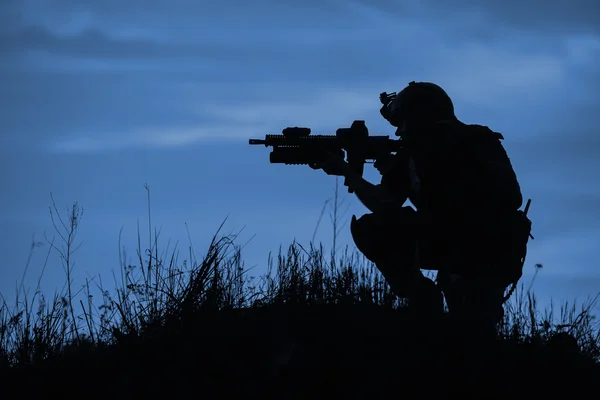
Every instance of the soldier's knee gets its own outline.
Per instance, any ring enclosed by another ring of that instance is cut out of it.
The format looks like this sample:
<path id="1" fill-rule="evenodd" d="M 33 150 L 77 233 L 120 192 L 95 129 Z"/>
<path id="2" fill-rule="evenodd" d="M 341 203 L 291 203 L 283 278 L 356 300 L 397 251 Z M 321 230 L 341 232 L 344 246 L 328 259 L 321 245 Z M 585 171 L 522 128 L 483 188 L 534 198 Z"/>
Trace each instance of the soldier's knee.
<path id="1" fill-rule="evenodd" d="M 405 206 L 392 215 L 384 214 L 366 214 L 357 219 L 353 214 L 350 225 L 350 229 L 353 240 L 359 251 L 364 254 L 366 258 L 373 262 L 384 262 L 391 258 L 402 257 L 403 254 L 414 252 L 416 241 L 416 235 L 411 229 L 414 225 L 414 221 L 415 213 L 413 209 Z"/>
<path id="2" fill-rule="evenodd" d="M 366 258 L 373 262 L 378 262 L 378 257 L 377 256 L 380 251 L 380 239 L 377 234 L 381 228 L 377 225 L 377 220 L 374 214 L 366 214 L 357 219 L 355 215 L 353 215 L 351 220 L 350 227 L 351 235 L 356 246 L 360 252 L 364 254 Z"/>

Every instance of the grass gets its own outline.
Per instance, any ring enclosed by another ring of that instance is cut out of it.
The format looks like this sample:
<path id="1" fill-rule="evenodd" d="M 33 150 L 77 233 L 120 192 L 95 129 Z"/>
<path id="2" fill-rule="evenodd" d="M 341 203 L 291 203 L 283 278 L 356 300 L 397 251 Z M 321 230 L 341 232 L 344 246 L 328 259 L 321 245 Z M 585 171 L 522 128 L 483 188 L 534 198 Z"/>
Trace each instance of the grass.
<path id="1" fill-rule="evenodd" d="M 191 242 L 189 256 L 180 262 L 178 248 L 160 251 L 159 234 L 149 228 L 148 246 L 145 251 L 138 228 L 137 266 L 122 262 L 115 292 L 105 291 L 101 280 L 88 280 L 77 289 L 72 281 L 73 255 L 77 248 L 75 238 L 84 212 L 76 202 L 64 219 L 53 202 L 50 211 L 61 244 L 50 240 L 51 250 L 60 254 L 67 280 L 63 289 L 49 299 L 37 289 L 31 297 L 21 284 L 14 304 L 0 298 L 0 365 L 6 372 L 0 375 L 15 386 L 25 381 L 38 383 L 18 387 L 24 397 L 41 388 L 65 395 L 88 394 L 92 385 L 99 396 L 99 381 L 108 380 L 111 393 L 155 394 L 158 389 L 184 393 L 191 384 L 198 392 L 228 394 L 257 393 L 278 398 L 302 394 L 309 397 L 326 390 L 358 396 L 357 382 L 361 382 L 370 397 L 404 376 L 436 376 L 468 364 L 469 374 L 489 364 L 491 368 L 504 368 L 500 375 L 514 377 L 513 369 L 528 363 L 522 374 L 532 373 L 529 368 L 558 374 L 563 378 L 581 362 L 591 366 L 600 361 L 600 334 L 594 314 L 598 296 L 581 305 L 565 303 L 556 312 L 553 305 L 541 313 L 531 288 L 520 286 L 505 306 L 506 314 L 496 342 L 504 346 L 501 351 L 479 346 L 472 359 L 455 339 L 447 322 L 424 323 L 411 319 L 374 266 L 350 248 L 327 252 L 323 245 L 294 243 L 269 256 L 266 274 L 254 278 L 244 264 L 237 234 L 222 234 L 223 225 L 218 229 L 202 259 L 196 259 Z M 451 381 L 430 381 L 427 388 L 448 389 Z M 422 371 L 422 359 L 431 360 L 427 371 Z M 549 361 L 548 354 L 560 361 L 560 365 Z M 414 377 L 405 382 L 421 385 Z M 467 382 L 464 376 L 451 382 Z M 417 353 L 414 357 L 407 356 L 409 350 Z M 545 386 L 537 382 L 536 392 Z"/>

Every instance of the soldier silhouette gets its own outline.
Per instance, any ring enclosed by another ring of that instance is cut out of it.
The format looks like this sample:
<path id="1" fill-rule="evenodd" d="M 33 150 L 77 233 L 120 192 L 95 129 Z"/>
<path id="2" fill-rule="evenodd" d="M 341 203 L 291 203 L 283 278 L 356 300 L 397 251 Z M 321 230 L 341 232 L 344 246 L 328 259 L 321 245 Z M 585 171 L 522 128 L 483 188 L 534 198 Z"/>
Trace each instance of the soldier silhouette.
<path id="1" fill-rule="evenodd" d="M 520 186 L 508 156 L 501 142 L 503 136 L 482 125 L 470 125 L 460 122 L 455 115 L 453 102 L 445 91 L 436 84 L 425 82 L 412 82 L 399 93 L 381 93 L 381 115 L 392 125 L 403 144 L 401 151 L 374 163 L 382 176 L 380 184 L 370 183 L 354 172 L 342 158 L 333 155 L 312 168 L 322 168 L 329 175 L 344 176 L 345 183 L 371 212 L 357 219 L 353 215 L 350 229 L 357 248 L 378 267 L 395 294 L 408 300 L 409 308 L 426 315 L 442 313 L 444 295 L 451 314 L 480 318 L 493 327 L 503 318 L 504 295 L 506 288 L 520 280 L 531 224 L 524 212 L 519 210 L 523 202 Z M 421 269 L 438 271 L 437 284 L 422 274 Z M 404 205 L 408 198 L 416 209 Z"/>

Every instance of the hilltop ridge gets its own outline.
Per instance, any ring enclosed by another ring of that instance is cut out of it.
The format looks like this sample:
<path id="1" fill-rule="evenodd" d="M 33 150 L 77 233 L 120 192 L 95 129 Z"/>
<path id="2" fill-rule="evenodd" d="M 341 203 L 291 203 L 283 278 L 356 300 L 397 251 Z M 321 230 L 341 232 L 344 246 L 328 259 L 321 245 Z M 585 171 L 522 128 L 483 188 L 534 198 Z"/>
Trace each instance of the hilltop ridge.
<path id="1" fill-rule="evenodd" d="M 426 320 L 413 316 L 405 310 L 388 310 L 375 306 L 345 305 L 281 305 L 249 309 L 199 312 L 185 325 L 165 325 L 160 330 L 148 331 L 144 337 L 121 335 L 118 342 L 103 349 L 80 347 L 57 358 L 20 370 L 12 370 L 10 382 L 25 397 L 53 392 L 65 396 L 112 395 L 118 393 L 137 397 L 143 395 L 197 393 L 209 398 L 257 396 L 272 398 L 318 398 L 325 395 L 349 398 L 375 398 L 409 394 L 414 397 L 461 392 L 489 398 L 518 398 L 527 393 L 529 398 L 550 394 L 590 396 L 595 392 L 595 379 L 600 378 L 599 365 L 578 352 L 578 347 L 511 340 L 484 340 L 470 334 L 446 316 L 436 320 Z"/>

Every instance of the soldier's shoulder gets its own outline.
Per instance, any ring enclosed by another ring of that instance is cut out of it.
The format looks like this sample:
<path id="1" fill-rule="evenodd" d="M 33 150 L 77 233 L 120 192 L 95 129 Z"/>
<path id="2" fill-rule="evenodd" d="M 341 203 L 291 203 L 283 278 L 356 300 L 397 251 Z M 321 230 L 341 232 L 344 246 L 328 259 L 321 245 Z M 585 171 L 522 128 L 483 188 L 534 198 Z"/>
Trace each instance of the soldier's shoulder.
<path id="1" fill-rule="evenodd" d="M 474 139 L 481 138 L 493 138 L 503 140 L 504 136 L 499 132 L 492 130 L 489 126 L 477 124 L 468 124 L 460 123 L 461 125 L 457 126 L 458 130 L 462 136 L 466 138 L 470 138 Z"/>

